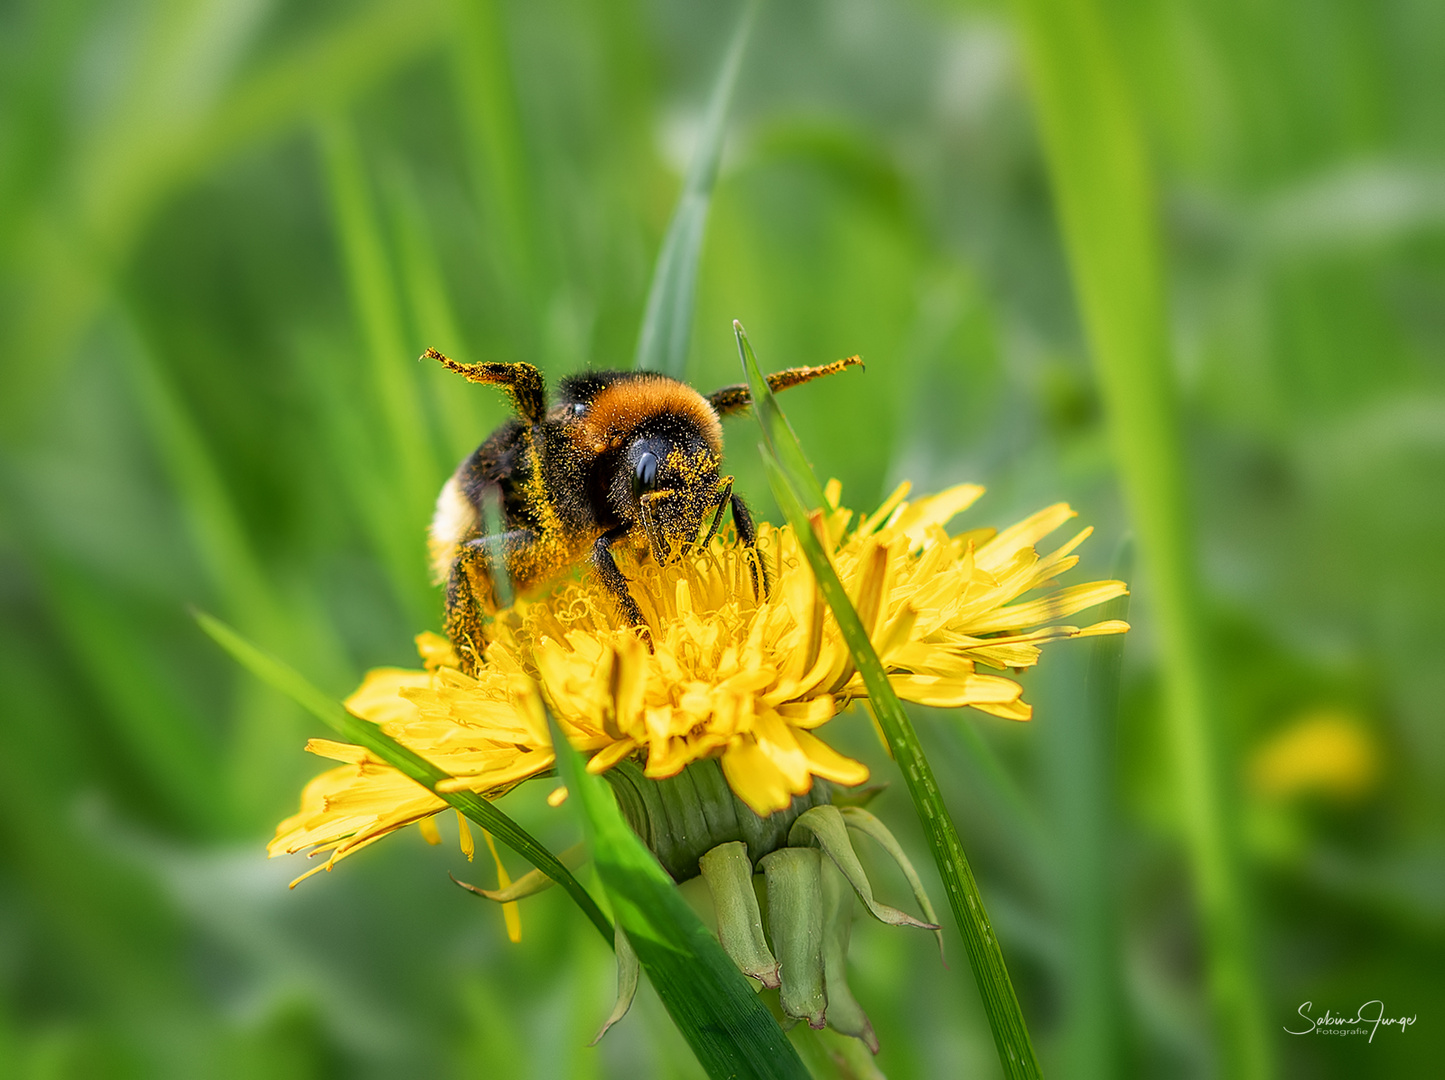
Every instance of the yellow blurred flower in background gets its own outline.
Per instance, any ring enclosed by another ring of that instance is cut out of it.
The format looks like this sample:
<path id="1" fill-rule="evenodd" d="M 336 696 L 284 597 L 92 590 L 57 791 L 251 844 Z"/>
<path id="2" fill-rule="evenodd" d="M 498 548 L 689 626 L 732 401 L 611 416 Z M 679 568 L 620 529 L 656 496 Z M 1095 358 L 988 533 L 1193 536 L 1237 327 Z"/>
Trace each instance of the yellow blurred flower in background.
<path id="1" fill-rule="evenodd" d="M 1341 802 L 1356 802 L 1370 793 L 1377 786 L 1382 770 L 1381 756 L 1375 738 L 1354 715 L 1339 709 L 1322 709 L 1304 714 L 1264 742 L 1250 757 L 1249 775 L 1253 789 L 1264 798 L 1280 801 L 1302 795 L 1319 795 Z"/>

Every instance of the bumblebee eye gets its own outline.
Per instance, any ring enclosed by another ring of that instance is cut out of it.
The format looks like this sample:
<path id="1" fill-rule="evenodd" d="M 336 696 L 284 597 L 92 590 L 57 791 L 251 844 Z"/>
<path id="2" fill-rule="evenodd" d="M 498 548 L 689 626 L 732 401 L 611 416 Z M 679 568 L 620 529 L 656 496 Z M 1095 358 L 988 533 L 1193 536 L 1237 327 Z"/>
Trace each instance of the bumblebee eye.
<path id="1" fill-rule="evenodd" d="M 658 466 L 658 459 L 653 453 L 644 451 L 639 457 L 636 464 L 632 482 L 634 496 L 639 498 L 642 493 L 652 490 L 656 485 Z"/>
<path id="2" fill-rule="evenodd" d="M 586 403 L 578 402 L 572 405 L 571 410 L 574 416 L 582 416 L 586 411 Z"/>

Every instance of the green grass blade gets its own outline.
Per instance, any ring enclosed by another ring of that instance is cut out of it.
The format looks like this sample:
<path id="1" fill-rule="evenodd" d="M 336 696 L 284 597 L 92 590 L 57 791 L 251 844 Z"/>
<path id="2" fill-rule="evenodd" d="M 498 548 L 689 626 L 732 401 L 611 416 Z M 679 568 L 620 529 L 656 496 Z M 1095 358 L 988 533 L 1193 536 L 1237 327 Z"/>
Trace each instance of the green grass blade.
<path id="1" fill-rule="evenodd" d="M 389 568 L 399 594 L 415 616 L 423 616 L 430 592 L 424 576 L 419 537 L 443 475 L 429 438 L 416 379 L 419 348 L 408 346 L 395 280 L 355 132 L 347 119 L 336 113 L 320 122 L 318 134 L 334 221 L 353 308 L 369 362 L 357 372 L 382 426 L 385 447 L 383 473 L 391 482 L 393 509 L 388 521 L 409 539 L 409 544 L 389 543 L 386 550 L 413 549 L 417 555 Z"/>
<path id="2" fill-rule="evenodd" d="M 202 612 L 195 615 L 202 629 L 244 667 L 269 686 L 286 695 L 342 737 L 375 753 L 395 769 L 429 790 L 502 841 L 565 889 L 611 945 L 614 931 L 612 925 L 583 886 L 550 851 L 492 803 L 473 792 L 436 792 L 436 785 L 449 775 L 385 734 L 380 726 L 356 717 L 289 666 L 258 648 L 224 623 Z"/>
<path id="3" fill-rule="evenodd" d="M 1207 945 L 1209 980 L 1227 1075 L 1259 1078 L 1272 1072 L 1242 872 L 1209 687 L 1197 566 L 1185 496 L 1187 486 L 1170 357 L 1158 206 L 1143 127 L 1135 111 L 1108 16 L 1096 0 L 1018 0 L 1030 72 L 1066 248 L 1084 324 L 1099 379 L 1122 486 L 1137 533 L 1153 610 L 1158 621 L 1164 693 L 1163 721 L 1167 725 Z"/>
<path id="4" fill-rule="evenodd" d="M 250 633 L 275 641 L 305 642 L 317 666 L 331 679 L 344 669 L 341 646 L 328 624 L 304 595 L 289 602 L 277 589 L 258 554 L 211 445 L 146 338 L 137 319 L 126 324 L 131 340 L 129 372 L 134 392 L 154 442 L 156 455 L 166 470 L 177 497 L 195 554 L 210 584 L 229 616 Z M 256 688 L 247 688 L 238 697 L 230 743 L 224 758 L 230 797 L 229 813 L 237 823 L 249 823 L 281 794 L 278 775 L 272 766 L 277 748 L 295 738 L 300 720 L 289 707 Z"/>
<path id="5" fill-rule="evenodd" d="M 734 327 L 740 358 L 750 390 L 753 411 L 763 430 L 768 447 L 779 461 L 784 464 L 786 474 L 806 505 L 821 508 L 824 504 L 824 493 L 793 429 L 779 406 L 762 373 L 741 322 L 734 320 Z"/>
<path id="6" fill-rule="evenodd" d="M 593 858 L 617 919 L 627 934 L 652 985 L 708 1075 L 715 1078 L 807 1080 L 808 1073 L 788 1039 L 743 976 L 677 890 L 672 880 L 627 824 L 605 779 L 587 773 L 579 757 L 554 725 L 553 738 L 561 775 L 581 810 Z"/>
<path id="7" fill-rule="evenodd" d="M 774 494 L 789 520 L 868 689 L 871 706 L 906 783 L 948 895 L 985 1008 L 1005 1075 L 1011 1078 L 1034 1078 L 1041 1075 L 1022 1013 L 998 943 L 959 838 L 913 727 L 825 551 L 809 525 L 808 512 L 779 462 L 766 446 L 759 446 Z"/>
<path id="8" fill-rule="evenodd" d="M 461 332 L 442 271 L 432 232 L 423 207 L 423 202 L 410 171 L 400 166 L 391 169 L 388 186 L 394 230 L 397 238 L 399 272 L 416 333 L 422 342 L 452 356 L 470 356 L 472 351 Z M 424 364 L 421 370 L 423 384 L 444 436 L 447 461 L 459 461 L 472 451 L 485 431 L 479 395 L 461 392 L 457 376 L 436 364 Z"/>
<path id="9" fill-rule="evenodd" d="M 726 134 L 729 105 L 760 0 L 748 0 L 712 90 L 698 145 L 657 259 L 635 355 L 637 369 L 656 370 L 680 379 L 684 375 L 690 342 L 698 268 L 709 209 Z"/>
<path id="10" fill-rule="evenodd" d="M 915 731 L 828 556 L 811 527 L 805 498 L 817 497 L 814 506 L 822 506 L 822 492 L 798 442 L 761 373 L 741 325 L 734 322 L 739 348 L 765 444 L 759 446 L 774 495 L 790 523 L 867 687 L 873 712 L 904 778 L 946 890 L 982 999 L 1005 1075 L 1022 1080 L 1042 1075 L 1001 951 L 961 843 Z"/>
<path id="11" fill-rule="evenodd" d="M 1089 643 L 1083 696 L 1077 707 L 1056 717 L 1045 737 L 1052 767 L 1047 783 L 1054 792 L 1058 813 L 1060 898 L 1069 918 L 1070 959 L 1064 980 L 1066 995 L 1065 1046 L 1073 1075 L 1080 1080 L 1105 1080 L 1127 1072 L 1123 1028 L 1124 1006 L 1119 956 L 1118 889 L 1116 885 L 1114 746 L 1125 635 L 1103 635 Z M 1126 539 L 1120 548 L 1111 577 L 1129 582 L 1133 575 L 1133 543 Z M 1108 602 L 1097 614 L 1100 620 L 1128 620 L 1130 595 L 1126 594 Z"/>
<path id="12" fill-rule="evenodd" d="M 540 235 L 536 191 L 538 184 L 530 161 L 513 65 L 514 44 L 509 38 L 505 6 L 496 0 L 449 0 L 452 40 L 451 58 L 458 104 L 484 228 L 498 264 L 496 283 L 512 311 L 507 323 L 515 343 L 535 348 L 548 278 L 542 264 L 545 246 Z"/>

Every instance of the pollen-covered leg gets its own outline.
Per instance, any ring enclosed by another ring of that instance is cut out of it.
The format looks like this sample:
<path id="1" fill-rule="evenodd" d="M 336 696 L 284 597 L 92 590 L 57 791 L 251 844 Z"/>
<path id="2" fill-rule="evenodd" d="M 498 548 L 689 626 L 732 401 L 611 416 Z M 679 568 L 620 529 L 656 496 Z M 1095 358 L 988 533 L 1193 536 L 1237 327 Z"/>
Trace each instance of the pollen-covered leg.
<path id="1" fill-rule="evenodd" d="M 775 393 L 820 377 L 841 372 L 852 365 L 862 366 L 861 356 L 854 355 L 825 365 L 798 367 L 772 373 L 767 376 L 768 387 Z M 742 383 L 724 387 L 708 395 L 707 399 L 719 416 L 733 415 L 749 407 L 752 403 L 748 384 Z"/>
<path id="2" fill-rule="evenodd" d="M 698 545 L 699 550 L 705 549 L 716 534 L 720 526 L 723 515 L 729 505 L 735 477 L 729 476 L 723 478 L 719 481 L 714 515 L 708 533 Z"/>
<path id="3" fill-rule="evenodd" d="M 535 542 L 534 534 L 525 530 L 515 530 L 491 536 L 471 539 L 460 546 L 447 579 L 444 630 L 461 660 L 463 670 L 471 675 L 480 668 L 485 647 L 484 621 L 498 610 L 496 574 L 498 562 L 505 566 L 515 553 Z"/>
<path id="4" fill-rule="evenodd" d="M 741 496 L 731 492 L 729 499 L 739 540 L 749 552 L 749 563 L 754 591 L 758 599 L 765 599 L 770 593 L 770 583 L 765 563 L 757 550 L 757 530 L 751 514 Z"/>
<path id="5" fill-rule="evenodd" d="M 660 491 L 654 491 L 642 496 L 638 504 L 639 517 L 654 561 L 660 565 L 666 564 L 671 558 L 671 546 L 667 543 L 658 520 L 656 505 L 659 501 L 675 494 L 671 489 Z"/>
<path id="6" fill-rule="evenodd" d="M 627 582 L 617 567 L 610 549 L 612 544 L 627 534 L 626 526 L 619 526 L 600 536 L 593 546 L 592 559 L 593 568 L 598 578 L 616 600 L 625 618 L 635 627 L 639 628 L 651 650 L 651 636 L 641 611 L 629 592 Z"/>
<path id="7" fill-rule="evenodd" d="M 518 414 L 529 424 L 537 424 L 543 420 L 546 410 L 546 394 L 545 383 L 539 370 L 532 365 L 524 363 L 501 363 L 487 362 L 472 364 L 460 363 L 429 347 L 423 355 L 423 359 L 433 359 L 472 382 L 499 386 L 509 395 Z"/>

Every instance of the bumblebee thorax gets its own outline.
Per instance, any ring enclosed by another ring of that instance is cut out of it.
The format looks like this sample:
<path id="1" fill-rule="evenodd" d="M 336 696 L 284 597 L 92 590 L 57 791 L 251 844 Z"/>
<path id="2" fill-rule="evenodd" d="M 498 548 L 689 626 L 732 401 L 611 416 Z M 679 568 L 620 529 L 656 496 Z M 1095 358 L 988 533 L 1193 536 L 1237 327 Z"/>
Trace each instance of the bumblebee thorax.
<path id="1" fill-rule="evenodd" d="M 696 433 L 714 455 L 721 455 L 722 431 L 717 413 L 703 396 L 685 383 L 657 373 L 626 373 L 601 387 L 573 423 L 571 435 L 580 450 L 597 456 L 618 449 L 643 429 L 664 426 Z"/>

